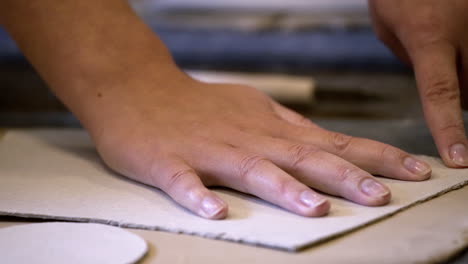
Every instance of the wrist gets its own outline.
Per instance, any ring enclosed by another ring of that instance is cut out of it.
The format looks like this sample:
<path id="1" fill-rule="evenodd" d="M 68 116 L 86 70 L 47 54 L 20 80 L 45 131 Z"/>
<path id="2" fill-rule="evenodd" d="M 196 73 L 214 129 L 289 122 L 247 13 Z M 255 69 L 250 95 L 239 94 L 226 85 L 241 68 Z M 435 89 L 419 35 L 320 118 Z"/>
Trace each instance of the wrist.
<path id="1" fill-rule="evenodd" d="M 157 100 L 170 93 L 175 92 L 176 87 L 183 87 L 178 83 L 182 82 L 187 83 L 193 81 L 172 62 L 165 62 L 152 60 L 145 62 L 130 62 L 124 67 L 102 73 L 94 73 L 91 78 L 77 78 L 70 87 L 57 93 L 66 106 L 71 110 L 86 128 L 90 129 L 97 126 L 101 126 L 115 118 L 123 118 L 134 108 L 143 104 L 142 101 L 149 97 L 153 98 Z M 159 104 L 155 100 L 154 104 Z"/>

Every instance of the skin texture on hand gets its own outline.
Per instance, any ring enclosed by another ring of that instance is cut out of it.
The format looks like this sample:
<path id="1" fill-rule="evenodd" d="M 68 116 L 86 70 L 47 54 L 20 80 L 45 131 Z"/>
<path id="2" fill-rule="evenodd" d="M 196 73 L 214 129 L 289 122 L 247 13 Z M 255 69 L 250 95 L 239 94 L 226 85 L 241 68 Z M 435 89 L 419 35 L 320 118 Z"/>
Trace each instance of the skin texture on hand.
<path id="1" fill-rule="evenodd" d="M 446 165 L 452 167 L 468 167 L 468 147 L 462 115 L 461 104 L 468 108 L 468 36 L 465 31 L 468 24 L 468 0 L 448 0 L 444 1 L 432 0 L 369 0 L 370 13 L 373 19 L 374 28 L 379 38 L 400 58 L 413 66 L 424 111 L 426 121 L 430 129 L 439 152 Z"/>
<path id="2" fill-rule="evenodd" d="M 225 186 L 254 195 L 302 216 L 321 216 L 327 214 L 331 205 L 318 191 L 336 195 L 363 205 L 377 206 L 389 203 L 391 196 L 390 190 L 376 179 L 371 173 L 402 180 L 417 181 L 430 178 L 431 169 L 427 164 L 394 147 L 368 139 L 356 138 L 325 130 L 296 113 L 278 104 L 262 93 L 250 87 L 231 84 L 207 84 L 193 80 L 177 68 L 161 41 L 147 28 L 123 1 L 109 0 L 65 1 L 57 0 L 32 1 L 22 0 L 4 0 L 0 5 L 1 20 L 31 62 L 54 91 L 89 131 L 103 160 L 114 170 L 137 181 L 160 188 L 180 204 L 200 216 L 217 220 L 227 216 L 228 206 L 205 186 Z"/>

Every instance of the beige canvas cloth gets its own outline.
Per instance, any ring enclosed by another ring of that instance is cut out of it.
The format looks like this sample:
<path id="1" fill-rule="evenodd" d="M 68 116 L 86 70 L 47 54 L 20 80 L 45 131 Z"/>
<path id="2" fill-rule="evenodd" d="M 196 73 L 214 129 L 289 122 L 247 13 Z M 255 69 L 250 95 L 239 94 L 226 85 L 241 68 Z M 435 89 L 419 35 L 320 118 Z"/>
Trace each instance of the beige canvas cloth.
<path id="1" fill-rule="evenodd" d="M 86 133 L 81 130 L 33 130 L 25 131 L 18 130 L 8 132 L 0 143 L 0 214 L 82 221 L 89 221 L 131 227 L 183 233 L 293 251 L 357 228 L 388 216 L 418 202 L 423 201 L 464 185 L 468 183 L 468 169 L 448 169 L 436 158 L 422 157 L 433 166 L 433 175 L 430 180 L 422 182 L 408 182 L 385 179 L 380 179 L 392 189 L 393 197 L 390 205 L 379 207 L 366 207 L 337 198 L 329 197 L 333 208 L 328 216 L 320 218 L 308 218 L 295 215 L 254 197 L 227 190 L 215 190 L 230 206 L 229 218 L 219 221 L 206 220 L 192 214 L 174 203 L 171 199 L 155 188 L 137 183 L 111 172 L 103 165 Z"/>

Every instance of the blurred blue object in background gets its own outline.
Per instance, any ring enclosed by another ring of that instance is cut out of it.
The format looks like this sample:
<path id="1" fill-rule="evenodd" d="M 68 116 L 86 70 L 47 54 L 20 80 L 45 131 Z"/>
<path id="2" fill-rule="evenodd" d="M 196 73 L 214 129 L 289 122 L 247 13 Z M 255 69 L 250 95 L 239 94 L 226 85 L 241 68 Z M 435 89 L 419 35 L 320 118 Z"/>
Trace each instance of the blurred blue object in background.
<path id="1" fill-rule="evenodd" d="M 405 69 L 385 46 L 376 39 L 371 29 L 339 30 L 328 30 L 298 31 L 288 32 L 275 30 L 262 32 L 247 32 L 232 30 L 223 30 L 170 28 L 162 26 L 154 25 L 153 30 L 158 33 L 161 38 L 169 48 L 179 65 L 183 67 L 198 68 L 202 67 L 229 69 L 273 71 L 271 70 L 290 71 L 318 69 L 319 70 L 326 69 L 341 70 L 358 69 L 378 71 L 399 70 Z M 20 62 L 24 60 L 23 56 L 5 31 L 0 28 L 0 63 Z"/>

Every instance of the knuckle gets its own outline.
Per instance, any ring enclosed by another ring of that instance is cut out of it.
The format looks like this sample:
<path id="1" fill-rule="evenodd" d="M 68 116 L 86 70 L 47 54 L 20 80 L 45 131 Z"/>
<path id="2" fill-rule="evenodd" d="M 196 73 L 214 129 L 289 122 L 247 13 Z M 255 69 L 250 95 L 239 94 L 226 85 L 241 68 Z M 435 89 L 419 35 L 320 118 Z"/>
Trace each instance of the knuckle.
<path id="1" fill-rule="evenodd" d="M 298 114 L 296 117 L 296 122 L 300 125 L 306 126 L 310 126 L 312 123 L 309 119 L 303 116 Z"/>
<path id="2" fill-rule="evenodd" d="M 193 169 L 184 169 L 180 170 L 177 170 L 171 173 L 166 177 L 165 188 L 167 190 L 173 190 L 182 187 L 181 181 L 182 183 L 184 179 L 184 178 L 195 173 Z"/>
<path id="3" fill-rule="evenodd" d="M 248 155 L 241 159 L 238 166 L 238 174 L 242 182 L 246 183 L 247 181 L 248 183 L 248 178 L 255 174 L 255 173 L 267 160 L 264 158 L 258 155 Z"/>
<path id="4" fill-rule="evenodd" d="M 318 149 L 300 144 L 292 144 L 288 149 L 290 156 L 292 160 L 292 169 L 297 170 L 301 165 L 304 162 L 312 156 L 318 151 Z"/>
<path id="5" fill-rule="evenodd" d="M 439 23 L 434 22 L 429 19 L 427 21 L 419 20 L 415 22 L 410 22 L 404 31 L 404 35 L 403 39 L 405 39 L 408 50 L 414 52 L 419 52 L 424 50 L 431 49 L 442 46 L 449 45 L 450 41 L 448 36 L 444 32 L 444 30 L 440 28 Z"/>
<path id="6" fill-rule="evenodd" d="M 410 24 L 408 28 L 408 33 L 411 33 L 412 37 L 410 38 L 414 43 L 420 46 L 430 46 L 439 43 L 442 39 L 439 33 L 438 29 L 434 24 L 427 21 L 418 21 Z"/>
<path id="7" fill-rule="evenodd" d="M 340 133 L 332 132 L 329 135 L 329 142 L 333 147 L 336 152 L 341 153 L 345 152 L 347 150 L 353 139 L 353 137 Z"/>
<path id="8" fill-rule="evenodd" d="M 456 89 L 457 84 L 455 79 L 448 78 L 444 77 L 444 78 L 434 79 L 429 80 L 428 86 L 424 93 L 424 97 L 426 98 L 428 102 L 433 103 L 444 104 L 448 103 L 452 103 L 459 98 L 459 91 L 460 90 Z"/>
<path id="9" fill-rule="evenodd" d="M 456 122 L 455 122 L 443 125 L 439 130 L 442 132 L 446 132 L 450 133 L 455 131 L 456 132 L 460 131 L 464 131 L 464 122 L 462 121 L 458 121 Z"/>
<path id="10" fill-rule="evenodd" d="M 277 181 L 276 184 L 273 185 L 273 190 L 277 196 L 278 195 L 280 197 L 284 197 L 288 192 L 292 183 L 290 180 L 279 180 L 281 181 Z"/>
<path id="11" fill-rule="evenodd" d="M 429 46 L 436 43 L 440 42 L 443 38 L 443 30 L 440 26 L 444 24 L 439 21 L 439 18 L 434 10 L 426 9 L 419 12 L 417 16 L 411 16 L 404 21 L 405 27 L 404 31 L 407 35 L 410 40 L 416 45 L 421 46 Z"/>
<path id="12" fill-rule="evenodd" d="M 404 153 L 396 148 L 391 146 L 392 145 L 385 144 L 381 150 L 380 151 L 379 160 L 382 161 L 390 160 L 395 159 L 402 158 L 406 155 Z"/>
<path id="13" fill-rule="evenodd" d="M 362 174 L 359 169 L 355 168 L 346 167 L 342 169 L 341 169 L 337 177 L 337 181 L 339 184 L 343 184 L 347 182 L 354 181 L 358 182 L 357 181 L 361 178 L 362 178 Z"/>

